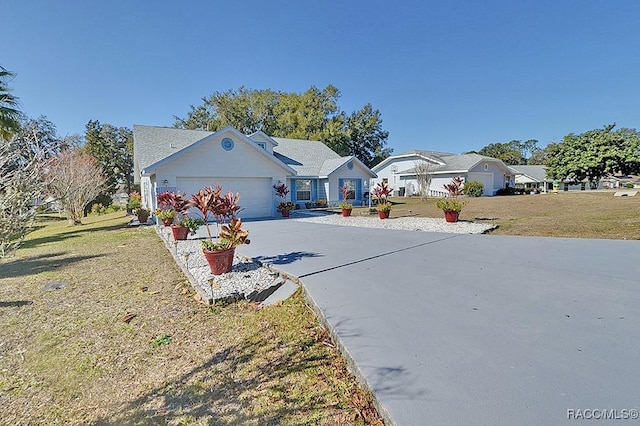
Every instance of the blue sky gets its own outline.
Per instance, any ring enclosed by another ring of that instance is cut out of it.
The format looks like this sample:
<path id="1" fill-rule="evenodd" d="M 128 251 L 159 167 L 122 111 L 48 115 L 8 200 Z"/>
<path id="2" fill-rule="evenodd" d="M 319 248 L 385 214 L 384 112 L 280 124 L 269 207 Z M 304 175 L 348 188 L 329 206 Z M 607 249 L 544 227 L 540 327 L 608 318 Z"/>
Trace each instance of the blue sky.
<path id="1" fill-rule="evenodd" d="M 57 125 L 60 135 L 82 133 L 89 119 L 126 127 L 138 124 L 171 126 L 174 115 L 185 116 L 190 106 L 211 93 L 244 86 L 251 88 L 301 92 L 313 85 L 320 88 L 332 83 L 341 90 L 340 107 L 349 113 L 369 102 L 382 113 L 384 128 L 390 132 L 389 145 L 397 153 L 411 149 L 463 152 L 514 139 L 538 139 L 541 147 L 572 132 L 578 133 L 614 122 L 623 127 L 639 128 L 640 96 L 640 2 L 635 0 L 475 1 L 305 1 L 122 1 L 2 1 L 3 29 L 0 64 L 18 74 L 11 84 L 28 116 L 45 115 Z"/>

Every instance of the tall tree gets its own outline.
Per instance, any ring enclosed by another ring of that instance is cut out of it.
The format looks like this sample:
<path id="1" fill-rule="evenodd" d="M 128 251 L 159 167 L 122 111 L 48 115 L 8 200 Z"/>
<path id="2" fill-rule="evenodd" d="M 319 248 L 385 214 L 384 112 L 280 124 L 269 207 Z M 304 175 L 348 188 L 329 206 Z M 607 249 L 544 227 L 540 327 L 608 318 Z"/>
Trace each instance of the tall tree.
<path id="1" fill-rule="evenodd" d="M 343 122 L 343 126 L 342 131 L 337 131 L 337 138 L 332 138 L 328 134 L 326 140 L 327 145 L 343 156 L 350 155 L 356 156 L 368 166 L 373 167 L 391 154 L 391 149 L 384 147 L 388 138 L 389 133 L 382 128 L 382 122 L 380 110 L 374 109 L 371 104 L 366 104 L 361 110 L 353 112 L 350 116 L 341 115 L 338 120 Z"/>
<path id="2" fill-rule="evenodd" d="M 91 156 L 79 150 L 68 150 L 63 152 L 58 156 L 49 160 L 47 164 L 46 180 L 49 193 L 61 202 L 68 215 L 69 223 L 73 225 L 80 225 L 86 205 L 100 194 L 107 179 L 103 174 L 100 164 Z"/>
<path id="3" fill-rule="evenodd" d="M 216 92 L 207 98 L 203 98 L 203 103 L 197 107 L 191 106 L 191 110 L 185 118 L 176 117 L 174 127 L 215 131 L 229 124 L 247 134 L 260 130 L 272 136 L 301 139 L 320 140 L 342 155 L 356 155 L 369 166 L 373 166 L 391 154 L 391 149 L 385 147 L 389 133 L 383 129 L 380 111 L 367 104 L 361 109 L 350 114 L 340 110 L 338 103 L 340 92 L 336 87 L 329 85 L 321 90 L 313 86 L 302 93 L 277 92 L 270 90 L 253 90 L 242 87 L 224 92 Z"/>
<path id="4" fill-rule="evenodd" d="M 102 124 L 97 120 L 90 120 L 86 126 L 85 138 L 86 142 L 84 149 L 86 153 L 94 157 L 102 167 L 107 179 L 105 187 L 105 191 L 110 194 L 115 193 L 119 184 L 124 184 L 127 193 L 131 192 L 131 188 L 133 183 L 133 135 L 131 130 L 125 127 L 116 127 L 110 124 Z"/>
<path id="5" fill-rule="evenodd" d="M 21 112 L 17 109 L 18 103 L 18 98 L 11 93 L 12 90 L 8 87 L 8 82 L 16 75 L 0 65 L 0 139 L 9 139 L 20 127 Z"/>
<path id="6" fill-rule="evenodd" d="M 571 134 L 564 137 L 561 143 L 548 145 L 547 152 L 548 157 L 546 161 L 547 173 L 549 178 L 567 180 L 571 182 L 577 182 L 588 180 L 593 188 L 601 178 L 609 174 L 620 173 L 624 175 L 635 173 L 640 173 L 640 136 L 636 130 L 623 128 L 614 131 L 615 123 L 600 129 L 590 130 L 579 135 Z"/>
<path id="7" fill-rule="evenodd" d="M 514 140 L 504 143 L 492 143 L 484 147 L 476 153 L 502 160 L 506 164 L 511 165 L 528 164 L 528 159 L 532 154 L 538 150 L 537 145 L 538 140 L 532 139 L 526 141 Z"/>

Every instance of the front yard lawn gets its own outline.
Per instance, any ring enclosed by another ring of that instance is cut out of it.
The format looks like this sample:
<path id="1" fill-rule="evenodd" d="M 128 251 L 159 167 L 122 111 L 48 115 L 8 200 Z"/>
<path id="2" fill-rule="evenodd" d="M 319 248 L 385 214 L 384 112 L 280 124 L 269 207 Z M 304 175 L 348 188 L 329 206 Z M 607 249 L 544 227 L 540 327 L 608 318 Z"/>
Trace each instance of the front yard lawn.
<path id="1" fill-rule="evenodd" d="M 495 222 L 499 226 L 491 234 L 506 235 L 623 239 L 640 239 L 640 194 L 633 197 L 614 197 L 612 192 L 599 191 L 591 192 L 582 192 L 574 191 L 566 193 L 562 191 L 558 194 L 520 195 L 471 198 L 465 198 L 468 202 L 461 212 L 460 220 Z M 392 197 L 394 207 L 390 217 L 407 216 L 418 216 L 444 218 L 443 213 L 435 207 L 435 198 L 422 200 L 418 197 Z"/>
<path id="2" fill-rule="evenodd" d="M 28 236 L 23 248 L 12 258 L 0 260 L 0 424 L 233 424 L 254 425 L 277 424 L 380 424 L 369 396 L 346 370 L 345 363 L 299 293 L 279 306 L 259 310 L 249 303 L 209 307 L 194 301 L 190 286 L 152 228 L 129 228 L 123 212 L 90 218 L 85 225 L 70 228 L 65 220 L 49 220 Z M 44 291 L 49 283 L 62 283 L 62 289 Z"/>

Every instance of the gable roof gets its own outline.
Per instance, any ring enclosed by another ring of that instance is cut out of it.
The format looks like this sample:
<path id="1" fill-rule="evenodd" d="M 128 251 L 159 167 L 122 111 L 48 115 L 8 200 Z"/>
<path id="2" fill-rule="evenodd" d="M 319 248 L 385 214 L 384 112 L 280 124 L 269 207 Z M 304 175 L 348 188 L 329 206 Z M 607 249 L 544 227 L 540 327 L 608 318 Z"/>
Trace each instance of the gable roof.
<path id="1" fill-rule="evenodd" d="M 209 131 L 180 129 L 154 126 L 133 125 L 134 147 L 134 177 L 137 179 L 140 175 L 140 171 L 157 162 L 172 155 L 177 152 L 215 133 Z"/>
<path id="2" fill-rule="evenodd" d="M 258 152 L 292 174 L 296 174 L 295 170 L 258 146 L 254 141 L 231 126 L 225 127 L 215 132 L 169 128 L 142 126 L 135 125 L 134 130 L 134 158 L 138 160 L 135 165 L 136 177 L 143 171 L 149 172 L 153 169 L 170 161 L 174 158 L 211 140 L 214 135 L 228 132 L 232 132 L 237 138 L 245 141 Z M 157 157 L 157 161 L 150 162 Z"/>
<path id="3" fill-rule="evenodd" d="M 373 172 L 377 172 L 381 170 L 387 165 L 392 162 L 399 159 L 405 159 L 413 157 L 417 157 L 430 162 L 438 164 L 445 164 L 445 163 L 442 157 L 456 155 L 456 154 L 432 151 L 420 150 L 411 150 L 405 152 L 388 157 L 384 160 L 372 168 Z"/>
<path id="4" fill-rule="evenodd" d="M 376 176 L 374 172 L 363 163 L 356 156 L 348 156 L 342 157 L 322 142 L 295 139 L 272 137 L 278 144 L 274 149 L 274 156 L 293 168 L 299 177 L 326 177 L 342 166 L 350 161 L 354 161 L 362 168 L 369 173 L 372 178 Z"/>
<path id="5" fill-rule="evenodd" d="M 432 169 L 431 173 L 435 174 L 456 173 L 465 173 L 472 169 L 478 164 L 484 161 L 487 161 L 501 164 L 505 170 L 512 172 L 501 160 L 491 157 L 481 155 L 474 153 L 467 154 L 445 154 L 438 158 L 442 161 L 442 164 L 435 165 Z M 399 172 L 399 174 L 410 174 L 415 173 L 415 168 L 412 168 Z"/>
<path id="6" fill-rule="evenodd" d="M 521 174 L 531 178 L 536 181 L 541 182 L 548 180 L 546 176 L 546 167 L 543 165 L 515 165 L 509 167 L 517 174 Z"/>

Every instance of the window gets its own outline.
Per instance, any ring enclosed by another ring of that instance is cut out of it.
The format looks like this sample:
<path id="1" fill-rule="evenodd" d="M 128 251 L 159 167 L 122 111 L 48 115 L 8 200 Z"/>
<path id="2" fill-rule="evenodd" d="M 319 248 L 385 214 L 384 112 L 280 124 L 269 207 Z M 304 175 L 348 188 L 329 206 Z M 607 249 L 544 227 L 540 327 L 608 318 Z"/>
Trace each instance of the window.
<path id="1" fill-rule="evenodd" d="M 311 180 L 296 180 L 296 199 L 302 201 L 311 201 Z"/>
<path id="2" fill-rule="evenodd" d="M 356 179 L 344 179 L 343 182 L 343 186 L 346 186 L 349 190 L 347 194 L 347 200 L 355 200 L 356 183 Z"/>

